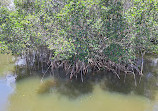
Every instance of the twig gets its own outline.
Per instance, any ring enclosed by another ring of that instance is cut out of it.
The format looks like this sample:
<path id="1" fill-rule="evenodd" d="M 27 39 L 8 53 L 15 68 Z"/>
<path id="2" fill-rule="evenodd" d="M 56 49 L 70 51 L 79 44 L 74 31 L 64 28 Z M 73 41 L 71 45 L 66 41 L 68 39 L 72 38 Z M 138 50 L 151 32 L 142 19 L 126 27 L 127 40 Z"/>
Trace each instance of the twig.
<path id="1" fill-rule="evenodd" d="M 51 64 L 50 64 L 46 71 L 44 73 L 41 79 L 41 82 L 43 82 L 43 79 L 45 75 L 51 66 Z"/>

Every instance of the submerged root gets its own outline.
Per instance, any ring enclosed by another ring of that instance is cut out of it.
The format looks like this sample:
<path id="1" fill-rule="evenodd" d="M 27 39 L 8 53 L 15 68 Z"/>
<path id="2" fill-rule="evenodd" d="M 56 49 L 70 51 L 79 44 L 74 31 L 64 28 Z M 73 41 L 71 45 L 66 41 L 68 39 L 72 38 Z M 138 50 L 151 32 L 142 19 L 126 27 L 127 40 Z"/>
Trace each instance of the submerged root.
<path id="1" fill-rule="evenodd" d="M 41 83 L 38 89 L 37 88 L 37 93 L 41 94 L 49 92 L 51 89 L 57 86 L 58 82 L 53 79 L 51 80 L 47 80 Z"/>

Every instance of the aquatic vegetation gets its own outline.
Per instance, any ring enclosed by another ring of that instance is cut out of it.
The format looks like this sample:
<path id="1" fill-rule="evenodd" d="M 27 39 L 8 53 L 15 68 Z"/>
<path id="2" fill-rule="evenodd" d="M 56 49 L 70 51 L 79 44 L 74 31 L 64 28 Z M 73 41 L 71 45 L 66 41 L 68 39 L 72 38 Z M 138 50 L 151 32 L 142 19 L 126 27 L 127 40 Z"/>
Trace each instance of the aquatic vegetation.
<path id="1" fill-rule="evenodd" d="M 52 91 L 50 90 L 58 86 L 58 84 L 56 80 L 52 79 L 50 80 L 46 80 L 42 82 L 41 83 L 37 91 L 37 93 L 42 94 L 46 93 Z"/>

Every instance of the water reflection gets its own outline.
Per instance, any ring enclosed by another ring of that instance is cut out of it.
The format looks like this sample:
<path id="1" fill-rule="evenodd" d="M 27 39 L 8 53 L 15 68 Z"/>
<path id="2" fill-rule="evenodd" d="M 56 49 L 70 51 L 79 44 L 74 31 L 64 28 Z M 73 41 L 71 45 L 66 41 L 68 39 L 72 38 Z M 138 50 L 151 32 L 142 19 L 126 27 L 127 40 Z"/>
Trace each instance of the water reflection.
<path id="1" fill-rule="evenodd" d="M 157 83 L 158 85 L 157 79 L 157 75 L 155 70 L 156 70 L 158 66 L 154 64 L 155 65 L 152 64 L 153 60 L 146 60 L 144 64 L 144 75 L 140 77 L 138 75 L 134 81 L 134 76 L 131 74 L 127 75 L 125 79 L 125 75 L 121 75 L 120 78 L 122 79 L 118 79 L 118 77 L 111 73 L 104 71 L 106 72 L 98 72 L 95 74 L 87 74 L 87 77 L 85 77 L 85 81 L 82 83 L 80 79 L 71 81 L 66 79 L 65 81 L 63 78 L 58 79 L 60 78 L 59 77 L 55 80 L 57 84 L 54 85 L 54 79 L 52 79 L 49 77 L 49 80 L 44 82 L 41 86 L 41 89 L 39 89 L 39 93 L 50 93 L 54 90 L 58 91 L 58 93 L 69 98 L 73 99 L 81 96 L 87 94 L 92 93 L 93 89 L 93 86 L 97 84 L 100 84 L 101 88 L 106 91 L 114 92 L 118 92 L 124 94 L 133 94 L 140 95 L 146 97 L 150 99 L 154 99 L 155 97 L 155 92 L 157 89 Z M 37 75 L 38 77 L 42 78 L 42 73 L 40 73 L 36 71 L 30 73 L 28 69 L 22 67 L 18 67 L 17 74 L 18 74 L 17 81 L 25 79 L 27 77 L 33 76 Z M 50 76 L 50 73 L 49 73 L 45 76 Z M 61 77 L 62 73 L 60 73 L 60 77 Z"/>
<path id="2" fill-rule="evenodd" d="M 13 95 L 13 93 L 15 89 L 15 77 L 12 75 L 11 75 L 14 68 L 14 58 L 10 55 L 4 55 L 0 54 L 0 111 L 7 111 L 7 107 L 9 104 L 9 97 L 12 93 Z"/>
<path id="3" fill-rule="evenodd" d="M 93 89 L 93 84 L 89 82 L 85 82 L 81 83 L 82 82 L 68 81 L 70 82 L 62 83 L 60 84 L 57 90 L 58 92 L 59 93 L 65 96 L 71 98 L 69 99 L 74 99 L 79 97 L 85 95 L 92 93 Z"/>
<path id="4" fill-rule="evenodd" d="M 0 111 L 7 111 L 7 107 L 9 103 L 8 99 L 10 95 L 14 92 L 15 88 L 15 81 L 11 80 L 15 78 L 15 77 L 10 75 L 10 77 L 8 78 L 0 78 Z"/>
<path id="5" fill-rule="evenodd" d="M 84 78 L 85 81 L 82 83 L 80 79 L 74 80 L 62 79 L 62 72 L 55 79 L 49 72 L 45 77 L 41 83 L 42 74 L 36 71 L 31 72 L 27 69 L 25 67 L 17 66 L 16 70 L 17 78 L 10 73 L 12 75 L 3 75 L 3 78 L 0 79 L 0 111 L 75 111 L 89 111 L 87 110 L 96 111 L 96 110 L 103 111 L 158 111 L 158 92 L 157 88 L 158 84 L 157 77 L 158 71 L 157 73 L 158 65 L 155 60 L 146 60 L 144 66 L 144 76 L 141 77 L 141 82 L 140 82 L 140 77 L 136 78 L 137 87 L 134 80 L 133 75 L 127 75 L 126 80 L 124 75 L 120 75 L 121 79 L 119 79 L 111 73 L 107 72 L 98 72 L 94 74 L 87 74 L 87 77 Z M 1 67 L 5 67 L 7 66 L 6 62 L 0 63 Z M 8 71 L 2 71 L 6 74 L 8 74 Z M 7 63 L 10 64 L 10 62 Z"/>
<path id="6" fill-rule="evenodd" d="M 4 55 L 0 54 L 0 77 L 6 76 L 4 75 L 10 73 L 14 70 L 14 62 L 15 58 L 10 55 Z"/>
<path id="7" fill-rule="evenodd" d="M 38 89 L 40 86 L 40 82 L 41 84 L 40 78 L 36 77 L 30 77 L 32 78 L 27 78 L 22 81 L 18 81 L 16 87 L 16 93 L 10 97 L 10 105 L 8 111 L 97 111 L 95 110 L 104 111 L 153 111 L 150 109 L 152 109 L 151 105 L 152 105 L 148 99 L 143 97 L 130 94 L 128 95 L 120 94 L 116 93 L 102 90 L 99 85 L 91 85 L 93 86 L 93 90 L 85 95 L 80 95 L 78 98 L 74 99 L 70 99 L 66 96 L 61 95 L 57 90 L 51 93 L 42 94 L 38 94 Z M 67 92 L 72 93 L 70 91 L 74 91 L 70 89 L 71 90 Z"/>

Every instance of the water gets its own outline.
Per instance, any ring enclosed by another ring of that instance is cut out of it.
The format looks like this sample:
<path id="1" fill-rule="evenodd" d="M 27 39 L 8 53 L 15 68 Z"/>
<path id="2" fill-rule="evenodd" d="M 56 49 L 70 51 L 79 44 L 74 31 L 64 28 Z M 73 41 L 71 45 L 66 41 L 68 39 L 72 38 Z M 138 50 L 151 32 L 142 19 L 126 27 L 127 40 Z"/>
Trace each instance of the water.
<path id="1" fill-rule="evenodd" d="M 148 60 L 144 66 L 145 70 L 144 76 L 140 84 L 137 80 L 137 88 L 133 81 L 132 76 L 126 79 L 126 82 L 117 79 L 117 77 L 108 75 L 103 78 L 105 79 L 93 79 L 97 77 L 95 75 L 92 80 L 83 83 L 71 81 L 57 80 L 50 76 L 50 77 L 45 78 L 42 83 L 38 72 L 32 72 L 31 76 L 24 76 L 16 81 L 15 80 L 16 76 L 10 74 L 15 74 L 14 69 L 14 65 L 11 56 L 0 55 L 0 76 L 1 74 L 0 81 L 0 111 L 98 111 L 154 111 L 158 111 L 158 92 L 156 84 L 157 84 L 157 66 L 155 62 L 152 62 L 156 59 Z M 28 73 L 26 70 L 22 69 L 17 73 L 21 74 Z M 98 74 L 102 78 L 102 74 Z"/>
<path id="2" fill-rule="evenodd" d="M 125 95 L 117 93 L 111 93 L 107 91 L 103 91 L 98 85 L 94 86 L 92 93 L 85 95 L 82 96 L 76 99 L 70 99 L 56 92 L 50 94 L 40 95 L 37 94 L 38 89 L 40 85 L 40 79 L 35 77 L 36 78 L 28 78 L 24 80 L 17 83 L 16 90 L 16 94 L 10 97 L 10 100 L 11 104 L 9 107 L 9 111 L 98 111 L 96 110 L 103 111 L 144 111 L 149 108 L 150 108 L 150 102 L 146 98 L 134 95 Z"/>
<path id="3" fill-rule="evenodd" d="M 6 110 L 8 103 L 9 105 L 9 96 L 14 92 L 15 86 L 15 81 L 13 81 L 14 76 L 10 74 L 13 72 L 14 68 L 14 62 L 13 64 L 14 58 L 12 56 L 6 55 L 0 55 L 0 111 L 8 111 Z"/>
<path id="4" fill-rule="evenodd" d="M 14 62 L 15 58 L 9 55 L 4 55 L 0 54 L 0 77 L 3 76 L 8 73 L 13 71 L 14 69 Z"/>

